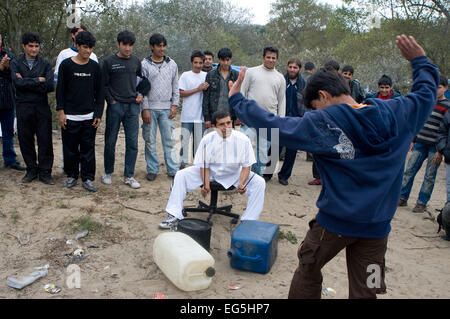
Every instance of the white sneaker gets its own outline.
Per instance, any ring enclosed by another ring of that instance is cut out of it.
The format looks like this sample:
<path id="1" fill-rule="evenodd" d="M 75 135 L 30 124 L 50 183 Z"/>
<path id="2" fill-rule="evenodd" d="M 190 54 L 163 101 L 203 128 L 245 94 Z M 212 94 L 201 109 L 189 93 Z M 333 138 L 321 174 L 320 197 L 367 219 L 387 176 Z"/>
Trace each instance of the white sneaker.
<path id="1" fill-rule="evenodd" d="M 136 189 L 140 188 L 142 186 L 133 178 L 135 177 L 126 177 L 124 183 L 130 186 L 131 188 Z"/>
<path id="2" fill-rule="evenodd" d="M 178 223 L 179 219 L 172 215 L 168 214 L 167 213 L 167 218 L 162 222 L 159 224 L 159 228 L 166 229 L 170 229 L 176 225 Z"/>
<path id="3" fill-rule="evenodd" d="M 106 173 L 101 176 L 101 180 L 103 184 L 111 185 L 112 183 L 112 179 L 111 174 L 106 174 Z"/>

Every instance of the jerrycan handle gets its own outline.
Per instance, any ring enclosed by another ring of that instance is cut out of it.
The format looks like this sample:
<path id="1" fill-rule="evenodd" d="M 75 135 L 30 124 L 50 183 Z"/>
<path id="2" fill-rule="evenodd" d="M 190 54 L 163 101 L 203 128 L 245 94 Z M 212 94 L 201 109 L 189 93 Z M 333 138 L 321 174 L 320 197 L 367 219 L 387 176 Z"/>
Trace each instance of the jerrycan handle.
<path id="1" fill-rule="evenodd" d="M 231 260 L 235 254 L 239 259 L 250 262 L 260 262 L 262 259 L 262 257 L 258 255 L 254 257 L 245 256 L 243 255 L 237 250 L 233 248 L 228 251 L 227 255 Z"/>

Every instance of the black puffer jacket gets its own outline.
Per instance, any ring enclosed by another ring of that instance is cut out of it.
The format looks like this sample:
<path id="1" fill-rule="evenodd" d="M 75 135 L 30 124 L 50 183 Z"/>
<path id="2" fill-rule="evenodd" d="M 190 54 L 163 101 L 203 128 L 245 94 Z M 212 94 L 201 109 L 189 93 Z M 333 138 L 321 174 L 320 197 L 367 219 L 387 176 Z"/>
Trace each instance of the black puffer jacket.
<path id="1" fill-rule="evenodd" d="M 35 61 L 32 69 L 30 69 L 24 55 L 10 62 L 11 75 L 14 86 L 16 90 L 16 102 L 19 104 L 23 103 L 26 104 L 48 104 L 47 93 L 54 91 L 54 82 L 52 67 L 48 61 L 38 56 Z M 39 77 L 43 77 L 47 80 L 44 82 L 39 82 Z M 16 76 L 17 72 L 21 75 L 22 79 Z"/>

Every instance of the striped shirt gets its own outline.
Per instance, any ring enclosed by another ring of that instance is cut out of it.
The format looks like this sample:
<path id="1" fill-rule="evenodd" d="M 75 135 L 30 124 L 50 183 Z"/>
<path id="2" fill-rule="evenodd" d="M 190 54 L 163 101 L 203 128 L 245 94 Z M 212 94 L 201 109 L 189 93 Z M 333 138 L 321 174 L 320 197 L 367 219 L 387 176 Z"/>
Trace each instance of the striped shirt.
<path id="1" fill-rule="evenodd" d="M 445 99 L 438 102 L 434 108 L 430 116 L 416 137 L 415 142 L 423 143 L 428 144 L 437 144 L 437 136 L 440 124 L 443 118 L 450 107 L 450 100 Z"/>

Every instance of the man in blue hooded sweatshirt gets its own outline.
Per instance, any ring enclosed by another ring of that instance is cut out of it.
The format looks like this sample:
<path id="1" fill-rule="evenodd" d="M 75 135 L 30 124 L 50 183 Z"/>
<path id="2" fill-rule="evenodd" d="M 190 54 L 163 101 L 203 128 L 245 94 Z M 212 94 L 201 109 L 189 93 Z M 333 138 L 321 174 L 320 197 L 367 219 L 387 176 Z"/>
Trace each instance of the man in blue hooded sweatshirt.
<path id="1" fill-rule="evenodd" d="M 301 118 L 282 118 L 260 109 L 255 101 L 245 99 L 239 92 L 239 87 L 246 73 L 242 68 L 239 77 L 230 90 L 229 103 L 239 119 L 254 128 L 279 128 L 280 142 L 290 148 L 311 152 L 316 160 L 323 185 L 317 204 L 319 210 L 314 220 L 310 221 L 310 228 L 298 252 L 299 264 L 291 283 L 289 298 L 320 298 L 323 280 L 321 269 L 345 247 L 349 282 L 349 298 L 376 298 L 376 293 L 385 292 L 384 279 L 384 261 L 391 221 L 396 210 L 399 198 L 406 156 L 412 139 L 420 130 L 434 106 L 439 78 L 439 71 L 427 58 L 424 51 L 414 38 L 403 35 L 398 37 L 396 42 L 402 54 L 411 64 L 414 82 L 411 91 L 407 96 L 389 100 L 371 99 L 366 100 L 367 105 L 358 104 L 352 97 L 343 77 L 336 72 L 322 69 L 311 76 L 304 93 L 304 104 L 316 110 L 307 113 Z"/>

